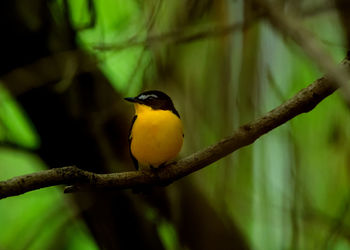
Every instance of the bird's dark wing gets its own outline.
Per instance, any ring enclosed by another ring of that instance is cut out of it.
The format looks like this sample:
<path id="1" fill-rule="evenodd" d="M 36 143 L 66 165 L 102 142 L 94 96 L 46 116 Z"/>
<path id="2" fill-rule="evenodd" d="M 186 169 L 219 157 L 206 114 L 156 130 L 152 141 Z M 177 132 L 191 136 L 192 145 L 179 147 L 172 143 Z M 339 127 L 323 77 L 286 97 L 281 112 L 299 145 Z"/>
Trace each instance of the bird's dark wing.
<path id="1" fill-rule="evenodd" d="M 135 121 L 137 117 L 136 115 L 135 115 L 132 120 L 131 126 L 129 130 L 128 140 L 129 142 L 129 152 L 132 159 L 134 165 L 136 169 L 137 171 L 138 169 L 139 168 L 137 159 L 134 157 L 131 151 L 131 145 L 132 139 L 131 132 Z"/>
<path id="2" fill-rule="evenodd" d="M 170 110 L 179 118 L 180 118 L 180 116 L 178 112 L 174 107 L 173 105 L 171 108 L 170 106 Z"/>

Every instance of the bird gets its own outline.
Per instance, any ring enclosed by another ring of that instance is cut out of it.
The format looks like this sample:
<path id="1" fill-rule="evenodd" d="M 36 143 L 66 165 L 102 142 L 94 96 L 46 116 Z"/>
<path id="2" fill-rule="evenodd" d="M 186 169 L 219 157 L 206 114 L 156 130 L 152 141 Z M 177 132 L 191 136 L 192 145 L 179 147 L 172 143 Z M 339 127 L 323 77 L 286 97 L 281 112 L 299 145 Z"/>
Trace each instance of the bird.
<path id="1" fill-rule="evenodd" d="M 157 169 L 173 161 L 180 151 L 182 146 L 184 137 L 182 121 L 178 112 L 175 108 L 173 103 L 170 97 L 162 91 L 154 90 L 149 90 L 141 93 L 135 97 L 128 97 L 123 99 L 134 104 L 135 112 L 129 132 L 129 151 L 136 170 L 144 170 Z"/>

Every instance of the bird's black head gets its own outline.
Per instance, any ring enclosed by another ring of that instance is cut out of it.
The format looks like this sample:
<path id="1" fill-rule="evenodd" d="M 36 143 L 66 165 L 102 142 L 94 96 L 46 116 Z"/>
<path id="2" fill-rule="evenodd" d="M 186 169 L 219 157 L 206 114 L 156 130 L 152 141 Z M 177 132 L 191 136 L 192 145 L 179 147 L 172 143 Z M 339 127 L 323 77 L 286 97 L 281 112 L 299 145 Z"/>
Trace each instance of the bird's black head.
<path id="1" fill-rule="evenodd" d="M 129 97 L 124 99 L 128 101 L 143 104 L 148 106 L 155 110 L 159 109 L 164 110 L 169 110 L 173 112 L 175 114 L 179 116 L 177 111 L 176 110 L 170 97 L 166 94 L 160 91 L 155 90 L 152 90 L 143 92 L 142 93 L 135 97 Z"/>

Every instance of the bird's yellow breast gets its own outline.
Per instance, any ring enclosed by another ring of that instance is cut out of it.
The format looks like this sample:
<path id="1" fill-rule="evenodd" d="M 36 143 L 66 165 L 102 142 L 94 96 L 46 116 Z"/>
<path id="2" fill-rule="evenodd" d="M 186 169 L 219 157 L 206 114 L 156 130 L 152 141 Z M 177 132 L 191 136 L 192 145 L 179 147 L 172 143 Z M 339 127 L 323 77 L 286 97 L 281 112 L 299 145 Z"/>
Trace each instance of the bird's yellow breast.
<path id="1" fill-rule="evenodd" d="M 178 154 L 182 146 L 183 140 L 183 127 L 180 119 L 172 112 L 168 110 L 154 110 L 148 106 L 135 103 L 135 109 L 137 117 L 132 128 L 131 135 L 132 139 L 131 142 L 131 152 L 141 165 L 150 165 L 154 167 L 157 167 L 174 159 Z"/>

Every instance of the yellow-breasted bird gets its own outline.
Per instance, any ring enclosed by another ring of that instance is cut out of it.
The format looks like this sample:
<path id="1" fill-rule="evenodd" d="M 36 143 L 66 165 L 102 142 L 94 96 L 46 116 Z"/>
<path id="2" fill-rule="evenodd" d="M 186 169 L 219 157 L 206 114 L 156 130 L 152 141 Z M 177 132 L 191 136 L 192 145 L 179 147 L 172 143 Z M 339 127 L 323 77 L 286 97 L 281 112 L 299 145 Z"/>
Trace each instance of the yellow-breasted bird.
<path id="1" fill-rule="evenodd" d="M 137 96 L 125 98 L 125 100 L 134 103 L 135 112 L 129 134 L 129 144 L 130 154 L 137 170 L 139 166 L 146 167 L 156 168 L 170 162 L 177 156 L 182 146 L 183 140 L 183 128 L 179 113 L 176 110 L 170 97 L 161 91 L 153 90 L 143 92 Z"/>

